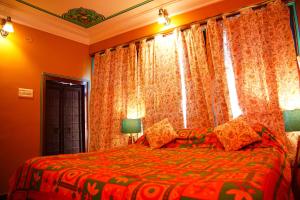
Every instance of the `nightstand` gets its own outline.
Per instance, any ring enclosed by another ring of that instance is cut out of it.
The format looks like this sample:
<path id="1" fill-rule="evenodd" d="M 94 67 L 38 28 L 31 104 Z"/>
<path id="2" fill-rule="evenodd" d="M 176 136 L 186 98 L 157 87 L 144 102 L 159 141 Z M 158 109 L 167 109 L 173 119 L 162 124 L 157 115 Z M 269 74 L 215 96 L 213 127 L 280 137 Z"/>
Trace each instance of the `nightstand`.
<path id="1" fill-rule="evenodd" d="M 300 137 L 299 135 L 297 143 L 296 156 L 295 160 L 294 165 L 292 168 L 292 184 L 294 195 L 294 199 L 300 199 L 300 164 L 299 160 L 300 156 Z"/>

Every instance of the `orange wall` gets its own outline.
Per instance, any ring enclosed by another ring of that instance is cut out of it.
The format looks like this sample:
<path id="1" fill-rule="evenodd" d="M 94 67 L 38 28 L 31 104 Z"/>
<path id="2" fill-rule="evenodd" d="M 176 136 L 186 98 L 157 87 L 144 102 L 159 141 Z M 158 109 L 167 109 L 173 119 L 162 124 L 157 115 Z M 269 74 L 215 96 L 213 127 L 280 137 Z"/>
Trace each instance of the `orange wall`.
<path id="1" fill-rule="evenodd" d="M 189 12 L 175 16 L 171 18 L 173 27 L 179 26 L 190 23 L 196 21 L 204 19 L 217 15 L 221 13 L 234 11 L 246 6 L 252 5 L 263 1 L 265 0 L 224 0 Z M 112 47 L 116 45 L 123 44 L 129 41 L 144 37 L 150 35 L 154 34 L 161 31 L 164 31 L 162 26 L 155 23 L 150 25 L 133 30 L 102 41 L 92 44 L 89 49 L 90 55 L 98 51 Z"/>
<path id="2" fill-rule="evenodd" d="M 18 166 L 27 159 L 40 155 L 40 93 L 41 73 L 45 72 L 78 78 L 84 78 L 89 79 L 90 69 L 90 59 L 88 55 L 88 46 L 24 26 L 16 24 L 14 24 L 15 32 L 5 39 L 0 36 L 0 178 L 0 193 L 7 193 L 7 185 L 9 177 Z M 23 88 L 32 88 L 34 91 L 34 99 L 25 99 L 19 98 L 17 94 L 20 87 Z"/>

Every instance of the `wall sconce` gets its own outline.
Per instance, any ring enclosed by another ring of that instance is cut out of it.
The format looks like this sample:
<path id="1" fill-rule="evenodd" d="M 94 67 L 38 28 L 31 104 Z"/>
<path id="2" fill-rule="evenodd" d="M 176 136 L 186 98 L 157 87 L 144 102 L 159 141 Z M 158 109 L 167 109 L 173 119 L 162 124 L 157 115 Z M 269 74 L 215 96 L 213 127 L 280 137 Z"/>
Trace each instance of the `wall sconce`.
<path id="1" fill-rule="evenodd" d="M 7 38 L 8 34 L 14 32 L 14 29 L 11 21 L 11 17 L 8 16 L 7 19 L 2 19 L 2 24 L 1 22 L 2 27 L 0 33 L 1 31 L 1 36 L 5 38 L 6 36 Z"/>
<path id="2" fill-rule="evenodd" d="M 161 9 L 163 8 L 159 9 L 159 14 L 158 23 L 160 24 L 164 24 L 165 26 L 169 25 L 171 21 L 168 15 L 168 13 L 166 9 Z"/>

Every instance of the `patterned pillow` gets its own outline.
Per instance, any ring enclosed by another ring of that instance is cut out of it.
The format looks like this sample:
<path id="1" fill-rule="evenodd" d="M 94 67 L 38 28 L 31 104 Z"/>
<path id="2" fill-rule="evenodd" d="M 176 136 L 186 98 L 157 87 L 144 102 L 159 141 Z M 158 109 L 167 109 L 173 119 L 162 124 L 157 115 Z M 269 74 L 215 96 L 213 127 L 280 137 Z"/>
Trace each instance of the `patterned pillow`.
<path id="1" fill-rule="evenodd" d="M 217 150 L 223 150 L 224 152 L 224 148 L 223 146 L 218 139 L 215 133 L 213 132 L 206 132 L 206 133 L 189 138 L 184 139 L 180 138 L 177 138 L 171 142 L 163 146 L 162 148 L 207 148 Z"/>
<path id="2" fill-rule="evenodd" d="M 189 138 L 191 134 L 194 130 L 195 129 L 181 129 L 177 130 L 177 132 L 178 138 L 183 139 L 189 139 Z"/>
<path id="3" fill-rule="evenodd" d="M 244 147 L 245 146 L 258 141 L 261 141 L 261 137 L 241 118 L 238 118 L 221 125 L 216 127 L 214 130 L 219 140 L 223 145 L 226 151 L 238 150 Z"/>
<path id="4" fill-rule="evenodd" d="M 149 147 L 149 144 L 147 140 L 145 135 L 142 135 L 140 138 L 139 137 L 135 143 L 136 144 L 147 146 Z"/>
<path id="5" fill-rule="evenodd" d="M 261 136 L 261 142 L 256 142 L 246 147 L 247 149 L 260 148 L 271 147 L 275 147 L 279 150 L 285 153 L 288 151 L 287 147 L 276 137 L 272 131 L 262 124 L 260 123 L 256 123 L 252 125 L 250 125 L 253 130 L 258 134 Z"/>
<path id="6" fill-rule="evenodd" d="M 296 155 L 297 148 L 297 144 L 298 138 L 300 135 L 300 131 L 296 132 L 288 132 L 286 133 L 288 140 L 288 144 L 286 145 L 288 150 L 287 153 L 288 151 L 288 159 L 292 162 L 290 163 L 294 163 Z"/>
<path id="7" fill-rule="evenodd" d="M 175 139 L 177 137 L 177 133 L 176 132 L 168 120 L 169 119 L 165 119 L 155 124 L 151 127 L 145 130 L 144 134 L 146 135 L 147 140 L 152 148 L 159 148 Z"/>
<path id="8" fill-rule="evenodd" d="M 207 133 L 207 128 L 201 128 L 203 129 L 198 128 L 194 128 L 190 129 L 186 128 L 185 129 L 181 129 L 177 130 L 177 135 L 178 135 L 177 139 L 181 139 L 185 140 L 188 139 L 188 140 L 196 138 L 202 135 Z"/>

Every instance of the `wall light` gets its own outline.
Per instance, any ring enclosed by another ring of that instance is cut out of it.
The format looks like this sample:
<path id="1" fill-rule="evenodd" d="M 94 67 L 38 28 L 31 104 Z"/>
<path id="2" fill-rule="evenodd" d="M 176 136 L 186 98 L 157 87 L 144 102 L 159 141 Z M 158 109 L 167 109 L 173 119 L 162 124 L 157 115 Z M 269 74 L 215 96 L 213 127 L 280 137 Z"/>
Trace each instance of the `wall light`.
<path id="1" fill-rule="evenodd" d="M 2 24 L 1 22 L 2 27 L 0 33 L 1 31 L 1 36 L 5 38 L 6 37 L 7 37 L 9 33 L 13 33 L 14 31 L 13 25 L 11 21 L 11 17 L 8 16 L 7 19 L 2 19 Z"/>
<path id="2" fill-rule="evenodd" d="M 159 9 L 159 14 L 158 23 L 160 24 L 164 24 L 165 26 L 169 25 L 171 21 L 168 15 L 168 13 L 166 9 L 161 9 L 163 8 Z"/>

